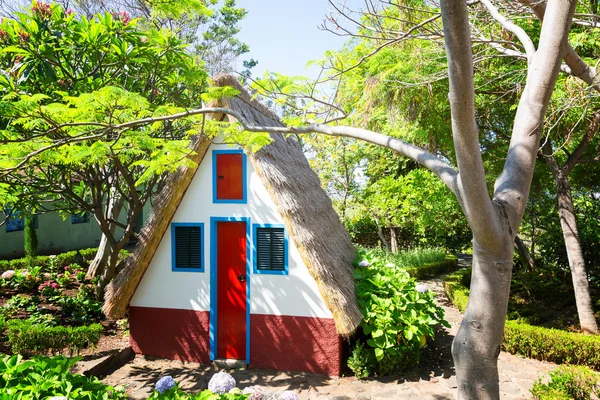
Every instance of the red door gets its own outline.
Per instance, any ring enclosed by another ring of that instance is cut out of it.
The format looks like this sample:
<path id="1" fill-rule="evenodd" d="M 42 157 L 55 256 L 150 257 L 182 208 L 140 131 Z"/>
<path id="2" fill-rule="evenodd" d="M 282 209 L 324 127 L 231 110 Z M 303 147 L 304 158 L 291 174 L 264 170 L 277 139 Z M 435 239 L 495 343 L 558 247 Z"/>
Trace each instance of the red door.
<path id="1" fill-rule="evenodd" d="M 246 359 L 246 235 L 246 222 L 217 222 L 217 351 L 217 358 Z"/>

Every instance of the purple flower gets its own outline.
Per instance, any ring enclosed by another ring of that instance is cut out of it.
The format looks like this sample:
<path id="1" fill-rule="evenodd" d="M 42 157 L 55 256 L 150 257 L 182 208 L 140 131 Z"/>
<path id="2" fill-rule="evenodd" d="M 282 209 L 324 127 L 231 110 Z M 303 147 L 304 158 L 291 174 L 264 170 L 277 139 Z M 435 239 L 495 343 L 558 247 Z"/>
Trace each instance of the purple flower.
<path id="1" fill-rule="evenodd" d="M 216 394 L 224 394 L 228 392 L 232 389 L 236 387 L 236 382 L 234 378 L 229 374 L 225 372 L 220 372 L 214 375 L 213 375 L 208 384 L 208 389 L 212 392 Z"/>
<path id="2" fill-rule="evenodd" d="M 155 389 L 158 393 L 162 394 L 167 391 L 175 387 L 176 387 L 177 384 L 174 379 L 170 376 L 166 376 L 162 377 L 156 382 Z"/>
<path id="3" fill-rule="evenodd" d="M 367 267 L 371 265 L 367 260 L 362 260 L 359 264 L 360 267 Z"/>
<path id="4" fill-rule="evenodd" d="M 295 392 L 291 391 L 286 391 L 279 396 L 279 400 L 298 400 L 299 398 L 299 397 Z"/>
<path id="5" fill-rule="evenodd" d="M 421 284 L 419 284 L 416 286 L 416 290 L 421 293 L 425 293 L 429 290 L 428 289 L 425 285 Z"/>

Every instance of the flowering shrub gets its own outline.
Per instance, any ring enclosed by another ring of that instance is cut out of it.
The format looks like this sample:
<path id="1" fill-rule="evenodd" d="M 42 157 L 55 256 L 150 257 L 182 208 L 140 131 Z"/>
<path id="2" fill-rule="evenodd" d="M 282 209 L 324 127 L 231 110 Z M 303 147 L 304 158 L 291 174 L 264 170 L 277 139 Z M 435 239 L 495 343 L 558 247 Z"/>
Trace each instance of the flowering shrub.
<path id="1" fill-rule="evenodd" d="M 2 272 L 1 278 L 6 280 L 10 280 L 15 274 L 15 271 L 13 270 L 8 270 L 3 273 Z"/>
<path id="2" fill-rule="evenodd" d="M 212 376 L 208 384 L 208 389 L 212 392 L 216 394 L 223 394 L 228 392 L 232 389 L 236 387 L 236 382 L 234 378 L 229 374 L 225 372 L 221 371 Z"/>
<path id="3" fill-rule="evenodd" d="M 355 347 L 355 351 L 360 352 L 350 358 L 349 366 L 358 375 L 364 377 L 366 371 L 371 374 L 387 375 L 396 373 L 419 361 L 420 350 L 426 343 L 426 337 L 434 337 L 434 327 L 439 324 L 448 325 L 444 318 L 443 309 L 435 304 L 432 293 L 422 285 L 417 286 L 414 279 L 410 278 L 407 272 L 394 266 L 388 266 L 388 260 L 376 257 L 375 253 L 364 249 L 359 249 L 358 259 L 362 262 L 357 264 L 354 274 L 357 298 L 363 317 L 361 324 L 362 331 L 366 337 L 366 348 Z M 364 362 L 368 365 L 358 365 Z"/>
<path id="4" fill-rule="evenodd" d="M 38 287 L 38 291 L 43 295 L 47 297 L 51 297 L 56 296 L 60 294 L 59 286 L 56 282 L 50 281 L 46 281 Z"/>
<path id="5" fill-rule="evenodd" d="M 279 399 L 282 400 L 298 400 L 299 398 L 299 397 L 295 392 L 291 391 L 287 391 L 283 393 L 279 396 Z"/>
<path id="6" fill-rule="evenodd" d="M 159 393 L 162 394 L 176 387 L 178 385 L 177 384 L 174 379 L 170 376 L 164 376 L 158 380 L 155 386 L 155 390 Z"/>

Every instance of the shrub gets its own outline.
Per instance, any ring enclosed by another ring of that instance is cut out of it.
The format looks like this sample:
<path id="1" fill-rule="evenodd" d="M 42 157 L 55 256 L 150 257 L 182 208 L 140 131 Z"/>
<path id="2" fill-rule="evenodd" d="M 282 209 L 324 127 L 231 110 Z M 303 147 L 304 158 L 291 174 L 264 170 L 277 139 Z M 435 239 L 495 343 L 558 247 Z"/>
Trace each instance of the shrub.
<path id="1" fill-rule="evenodd" d="M 24 353 L 35 353 L 56 352 L 68 348 L 71 353 L 76 353 L 80 350 L 91 345 L 97 345 L 104 328 L 99 324 L 94 324 L 87 326 L 73 327 L 37 325 L 27 320 L 12 320 L 7 323 L 7 332 L 8 340 L 11 350 L 15 354 Z"/>
<path id="2" fill-rule="evenodd" d="M 504 333 L 503 346 L 504 350 L 514 354 L 520 354 L 530 358 L 562 364 L 571 364 L 587 366 L 600 371 L 600 337 L 573 332 L 564 331 L 556 329 L 539 327 L 516 321 L 507 321 Z"/>
<path id="3" fill-rule="evenodd" d="M 361 379 L 366 378 L 372 375 L 372 365 L 374 365 L 373 355 L 371 350 L 365 348 L 361 341 L 359 340 L 352 351 L 352 355 L 348 359 L 347 364 L 357 378 Z"/>
<path id="4" fill-rule="evenodd" d="M 541 400 L 561 400 L 565 399 L 584 400 L 589 400 L 592 393 L 597 397 L 600 393 L 600 375 L 586 367 L 574 366 L 560 366 L 550 373 L 550 382 L 546 384 L 541 378 L 536 381 L 531 391 L 535 398 Z"/>
<path id="5" fill-rule="evenodd" d="M 508 320 L 505 325 L 503 344 L 503 350 L 513 354 L 519 354 L 530 358 L 562 364 L 563 363 L 587 366 L 600 371 L 600 336 L 587 335 L 555 329 L 533 326 L 523 322 Z M 464 313 L 469 295 L 467 284 L 470 280 L 471 269 L 464 269 L 444 277 L 444 286 L 446 294 L 459 310 Z"/>
<path id="6" fill-rule="evenodd" d="M 441 323 L 448 327 L 447 323 L 443 318 L 443 310 L 434 303 L 433 294 L 426 290 L 417 290 L 414 279 L 410 278 L 406 271 L 378 258 L 375 252 L 360 249 L 358 255 L 360 262 L 355 270 L 356 290 L 357 300 L 363 316 L 361 324 L 362 331 L 368 338 L 366 342 L 374 360 L 371 371 L 380 375 L 389 375 L 400 371 L 419 361 L 420 348 L 426 344 L 426 337 L 434 337 L 434 326 Z"/>
<path id="7" fill-rule="evenodd" d="M 73 358 L 69 359 L 63 356 L 51 357 L 38 356 L 26 361 L 19 355 L 5 356 L 0 360 L 0 399 L 47 399 L 53 396 L 68 396 L 69 400 L 123 400 L 128 397 L 122 390 L 118 390 L 99 381 L 98 378 L 69 373 L 70 368 L 82 358 Z"/>
<path id="8" fill-rule="evenodd" d="M 86 269 L 95 256 L 98 249 L 96 248 L 90 248 L 77 251 L 70 251 L 59 254 L 55 256 L 39 256 L 35 257 L 34 265 L 41 267 L 45 271 L 53 271 L 53 269 L 62 267 L 76 263 L 80 264 Z M 25 269 L 29 267 L 28 257 L 10 260 L 0 260 L 0 271 L 5 271 L 10 269 L 14 270 L 19 269 Z M 129 252 L 125 250 L 121 250 L 119 254 L 119 260 L 122 260 L 129 256 Z"/>
<path id="9" fill-rule="evenodd" d="M 471 269 L 462 269 L 444 277 L 443 281 L 445 293 L 455 306 L 462 312 L 464 312 L 468 303 L 469 291 L 468 287 L 470 283 L 471 275 Z"/>

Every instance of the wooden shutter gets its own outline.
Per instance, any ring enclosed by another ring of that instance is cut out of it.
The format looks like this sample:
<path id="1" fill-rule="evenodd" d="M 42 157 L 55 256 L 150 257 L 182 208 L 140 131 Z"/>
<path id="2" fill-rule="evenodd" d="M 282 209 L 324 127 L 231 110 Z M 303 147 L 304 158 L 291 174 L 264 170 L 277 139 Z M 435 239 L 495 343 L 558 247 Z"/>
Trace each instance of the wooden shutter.
<path id="1" fill-rule="evenodd" d="M 198 226 L 175 226 L 175 267 L 178 268 L 201 269 L 201 228 Z"/>
<path id="2" fill-rule="evenodd" d="M 243 155 L 240 153 L 231 154 L 225 153 L 216 155 L 216 198 L 219 200 L 243 200 L 244 196 L 243 187 L 244 183 L 243 166 Z"/>
<path id="3" fill-rule="evenodd" d="M 256 264 L 258 270 L 266 270 L 283 271 L 285 268 L 285 243 L 284 228 L 257 228 L 256 235 L 256 248 L 257 259 Z"/>

